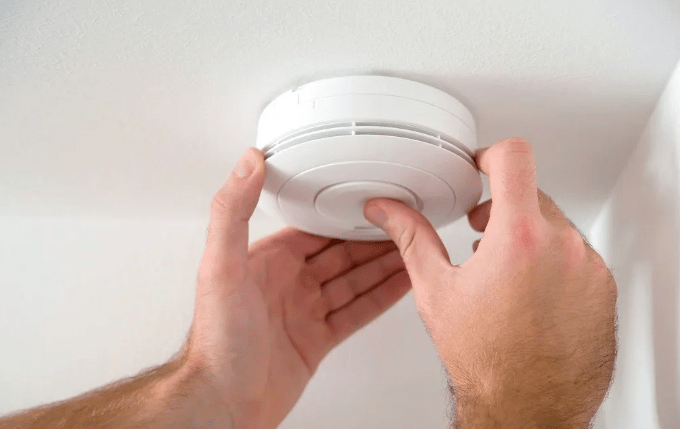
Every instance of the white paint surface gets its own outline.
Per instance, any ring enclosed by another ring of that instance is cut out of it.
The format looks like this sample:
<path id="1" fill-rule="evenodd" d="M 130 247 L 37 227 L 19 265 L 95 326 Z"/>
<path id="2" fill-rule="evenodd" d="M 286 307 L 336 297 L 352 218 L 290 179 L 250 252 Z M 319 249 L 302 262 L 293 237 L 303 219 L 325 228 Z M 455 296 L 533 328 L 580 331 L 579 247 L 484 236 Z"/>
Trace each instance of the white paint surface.
<path id="1" fill-rule="evenodd" d="M 0 413 L 73 395 L 164 361 L 181 345 L 191 316 L 195 272 L 202 247 L 207 203 L 243 150 L 254 143 L 257 114 L 273 96 L 292 86 L 321 77 L 354 73 L 378 73 L 412 78 L 451 92 L 467 104 L 479 123 L 480 146 L 516 134 L 534 142 L 539 166 L 539 182 L 583 229 L 587 229 L 617 179 L 680 54 L 680 5 L 674 0 L 571 1 L 435 0 L 426 2 L 345 0 L 336 2 L 282 1 L 171 1 L 3 0 L 0 4 L 0 216 L 0 333 Z M 617 383 L 603 418 L 608 427 L 640 427 L 654 420 L 654 401 L 663 401 L 659 421 L 675 418 L 668 404 L 677 399 L 677 383 L 662 378 L 660 368 L 677 377 L 677 328 L 666 320 L 677 320 L 677 275 L 670 260 L 678 255 L 675 226 L 677 195 L 675 163 L 656 181 L 656 161 L 637 154 L 633 165 L 646 166 L 652 181 L 646 188 L 620 183 L 595 232 L 614 231 L 598 242 L 625 274 L 622 295 L 622 359 Z M 382 318 L 332 352 L 283 427 L 343 428 L 348 427 L 445 427 L 446 396 L 441 369 L 409 297 Z M 454 261 L 465 257 L 475 236 L 461 223 L 443 232 Z M 258 237 L 279 227 L 258 215 L 252 225 Z M 628 170 L 621 182 L 634 181 L 637 172 Z M 624 254 L 629 242 L 643 246 Z M 658 250 L 644 228 L 660 240 Z M 627 194 L 640 195 L 640 209 Z M 649 214 L 655 221 L 647 225 L 641 219 Z M 668 343 L 675 354 L 663 355 Z"/>
<path id="2" fill-rule="evenodd" d="M 602 411 L 598 429 L 657 428 L 669 429 L 680 428 L 680 162 L 680 68 L 679 64 L 624 171 L 593 227 L 592 234 L 593 244 L 612 268 L 619 288 L 619 352 L 615 381 Z"/>

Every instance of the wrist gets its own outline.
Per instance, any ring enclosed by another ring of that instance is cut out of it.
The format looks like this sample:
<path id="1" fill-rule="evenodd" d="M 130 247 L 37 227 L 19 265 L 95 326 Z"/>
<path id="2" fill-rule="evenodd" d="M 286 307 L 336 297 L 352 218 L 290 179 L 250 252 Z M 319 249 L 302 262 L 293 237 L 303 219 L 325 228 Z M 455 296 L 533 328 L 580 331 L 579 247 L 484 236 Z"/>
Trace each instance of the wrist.
<path id="1" fill-rule="evenodd" d="M 255 421 L 257 416 L 252 407 L 239 400 L 237 391 L 227 391 L 216 382 L 207 365 L 199 358 L 184 353 L 166 365 L 167 369 L 161 381 L 154 386 L 154 396 L 160 406 L 164 409 L 173 409 L 177 411 L 169 426 L 179 426 L 209 428 L 231 429 L 254 428 L 258 427 Z"/>

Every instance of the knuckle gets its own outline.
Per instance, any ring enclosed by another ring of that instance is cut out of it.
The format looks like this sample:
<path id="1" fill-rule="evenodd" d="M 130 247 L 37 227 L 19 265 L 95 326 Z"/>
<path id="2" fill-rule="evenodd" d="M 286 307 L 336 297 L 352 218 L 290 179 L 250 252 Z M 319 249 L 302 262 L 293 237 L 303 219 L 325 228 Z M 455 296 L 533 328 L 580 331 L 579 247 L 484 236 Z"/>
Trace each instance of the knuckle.
<path id="1" fill-rule="evenodd" d="M 397 241 L 397 245 L 400 250 L 400 253 L 404 261 L 404 262 L 408 262 L 410 256 L 412 251 L 413 244 L 415 240 L 416 232 L 417 227 L 416 224 L 408 224 L 400 231 L 398 237 Z"/>
<path id="2" fill-rule="evenodd" d="M 230 211 L 229 205 L 225 200 L 224 196 L 222 192 L 217 192 L 213 197 L 210 204 L 210 211 L 211 217 L 222 218 L 226 216 Z"/>
<path id="3" fill-rule="evenodd" d="M 569 252 L 575 252 L 584 253 L 586 248 L 585 243 L 581 234 L 575 229 L 571 227 L 566 227 L 561 229 L 559 233 L 558 232 L 559 239 L 563 247 Z"/>
<path id="4" fill-rule="evenodd" d="M 541 220 L 524 214 L 516 214 L 510 223 L 512 241 L 511 243 L 516 254 L 523 256 L 535 256 L 541 247 L 543 236 L 543 228 L 541 224 Z"/>
<path id="5" fill-rule="evenodd" d="M 557 234 L 557 239 L 563 254 L 563 260 L 567 266 L 567 269 L 571 271 L 581 269 L 586 253 L 587 248 L 584 240 L 581 234 L 575 229 L 571 227 L 564 227 L 559 230 Z"/>

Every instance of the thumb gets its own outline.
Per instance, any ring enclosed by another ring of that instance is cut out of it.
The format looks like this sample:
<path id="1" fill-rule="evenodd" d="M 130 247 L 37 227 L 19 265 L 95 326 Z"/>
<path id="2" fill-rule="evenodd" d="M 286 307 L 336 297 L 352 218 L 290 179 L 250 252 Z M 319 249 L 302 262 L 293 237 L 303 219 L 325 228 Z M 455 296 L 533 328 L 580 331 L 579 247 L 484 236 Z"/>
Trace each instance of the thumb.
<path id="1" fill-rule="evenodd" d="M 446 249 L 438 234 L 429 221 L 419 212 L 399 201 L 388 199 L 376 199 L 368 202 L 365 207 L 365 217 L 373 224 L 383 229 L 399 249 L 405 265 L 413 284 L 422 282 L 429 283 L 436 282 L 441 274 L 452 266 Z"/>
<path id="2" fill-rule="evenodd" d="M 237 164 L 226 183 L 214 196 L 210 208 L 210 219 L 205 251 L 201 265 L 201 277 L 215 279 L 224 279 L 245 273 L 247 261 L 248 243 L 248 224 L 257 204 L 264 182 L 264 158 L 262 152 L 254 148 L 249 148 Z"/>

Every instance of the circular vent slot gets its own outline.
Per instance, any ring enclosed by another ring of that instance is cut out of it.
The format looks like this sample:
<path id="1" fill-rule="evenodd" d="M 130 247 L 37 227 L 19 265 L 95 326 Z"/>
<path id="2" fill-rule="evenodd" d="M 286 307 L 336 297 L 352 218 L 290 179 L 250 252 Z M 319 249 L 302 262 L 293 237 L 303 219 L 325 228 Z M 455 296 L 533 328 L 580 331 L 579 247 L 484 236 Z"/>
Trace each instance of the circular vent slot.
<path id="1" fill-rule="evenodd" d="M 339 136 L 358 135 L 370 135 L 399 137 L 419 141 L 436 146 L 460 156 L 475 167 L 471 151 L 458 141 L 449 136 L 439 134 L 431 130 L 404 124 L 385 122 L 355 122 L 351 123 L 335 123 L 320 125 L 296 131 L 263 148 L 265 160 L 280 152 L 297 145 L 321 139 Z"/>

